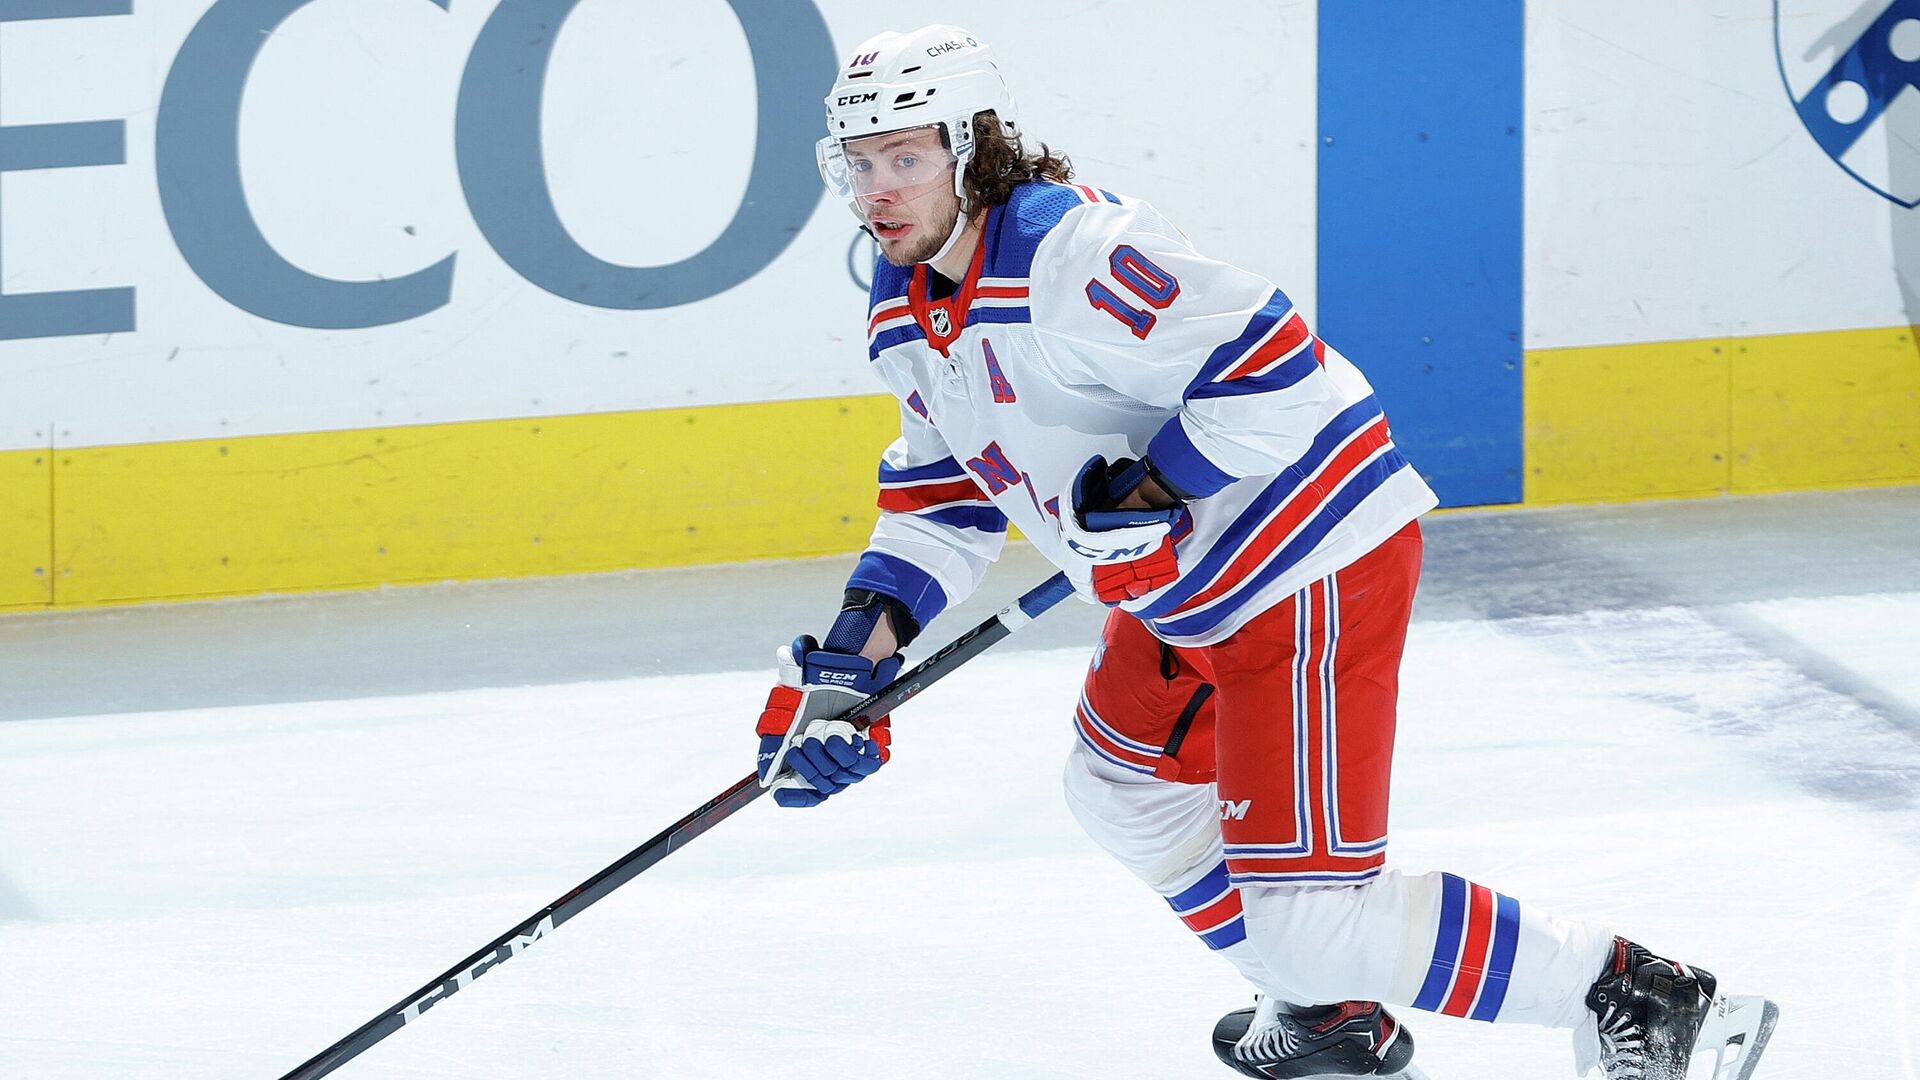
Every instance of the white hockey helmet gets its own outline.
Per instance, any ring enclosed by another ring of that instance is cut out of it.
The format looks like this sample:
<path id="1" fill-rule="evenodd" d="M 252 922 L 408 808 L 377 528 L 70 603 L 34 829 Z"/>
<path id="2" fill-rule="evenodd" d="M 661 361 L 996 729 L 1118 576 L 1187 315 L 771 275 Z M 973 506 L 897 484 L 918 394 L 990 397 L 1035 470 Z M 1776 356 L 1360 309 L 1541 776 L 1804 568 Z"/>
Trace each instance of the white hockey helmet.
<path id="1" fill-rule="evenodd" d="M 962 28 L 937 23 L 908 33 L 883 32 L 864 41 L 851 52 L 825 100 L 828 136 L 817 144 L 817 162 L 825 186 L 859 215 L 858 191 L 842 149 L 848 141 L 919 127 L 938 127 L 953 158 L 953 186 L 965 209 L 964 173 L 975 151 L 974 115 L 979 112 L 993 110 L 1007 135 L 1018 136 L 1017 115 L 1011 93 L 989 46 Z"/>

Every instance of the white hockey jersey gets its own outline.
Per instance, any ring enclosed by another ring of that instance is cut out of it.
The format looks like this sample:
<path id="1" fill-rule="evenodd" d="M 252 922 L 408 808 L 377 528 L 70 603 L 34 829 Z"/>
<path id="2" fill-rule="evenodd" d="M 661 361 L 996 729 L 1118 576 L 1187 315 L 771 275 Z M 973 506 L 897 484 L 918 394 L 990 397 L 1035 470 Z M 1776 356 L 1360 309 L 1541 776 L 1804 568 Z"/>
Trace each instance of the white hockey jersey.
<path id="1" fill-rule="evenodd" d="M 1285 295 L 1259 275 L 1204 257 L 1150 205 L 1086 186 L 1035 182 L 1017 187 L 1009 204 L 991 209 L 979 250 L 957 292 L 942 301 L 928 297 L 926 266 L 904 269 L 879 261 L 871 293 L 868 351 L 874 368 L 900 401 L 902 434 L 879 464 L 881 519 L 848 585 L 884 591 L 909 605 L 922 625 L 976 588 L 1012 521 L 1052 562 L 1068 568 L 1058 524 L 1062 491 L 1090 456 L 1150 458 L 1190 499 L 1173 533 L 1181 575 L 1174 583 L 1122 605 L 1167 643 L 1188 646 L 1216 643 L 1283 598 L 1361 557 L 1438 502 L 1395 447 L 1371 387 L 1355 367 L 1313 335 Z"/>

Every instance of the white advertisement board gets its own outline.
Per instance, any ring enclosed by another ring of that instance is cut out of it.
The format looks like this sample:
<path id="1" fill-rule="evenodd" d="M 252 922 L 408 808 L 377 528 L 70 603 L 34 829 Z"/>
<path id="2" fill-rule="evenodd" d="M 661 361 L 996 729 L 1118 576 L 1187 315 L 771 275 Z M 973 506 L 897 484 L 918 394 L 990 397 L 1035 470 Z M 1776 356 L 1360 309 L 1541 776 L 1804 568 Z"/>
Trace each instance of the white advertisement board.
<path id="1" fill-rule="evenodd" d="M 1920 218 L 1904 201 L 1920 200 L 1920 96 L 1908 82 L 1920 66 L 1892 81 L 1848 76 L 1847 57 L 1893 53 L 1920 60 L 1920 20 L 1902 17 L 1891 0 L 1714 0 L 1698 3 L 1634 0 L 1603 4 L 1553 0 L 1528 4 L 1525 340 L 1529 349 L 1898 326 L 1920 322 Z M 1822 139 L 1800 117 L 1802 101 L 1812 125 L 1849 118 L 1860 130 L 1844 140 Z M 1893 102 L 1883 115 L 1864 116 L 1867 81 Z"/>
<path id="2" fill-rule="evenodd" d="M 845 208 L 825 200 L 811 157 L 838 57 L 872 32 L 955 18 L 950 5 L 784 0 L 38 0 L 0 12 L 0 449 L 85 446 L 877 393 L 865 369 L 863 285 L 872 252 Z M 1270 274 L 1311 311 L 1314 264 L 1315 8 L 1312 3 L 1215 2 L 1201 18 L 1143 2 L 1072 11 L 990 0 L 966 8 L 967 26 L 998 49 L 1031 134 L 1068 152 L 1089 182 L 1156 202 L 1205 249 Z"/>

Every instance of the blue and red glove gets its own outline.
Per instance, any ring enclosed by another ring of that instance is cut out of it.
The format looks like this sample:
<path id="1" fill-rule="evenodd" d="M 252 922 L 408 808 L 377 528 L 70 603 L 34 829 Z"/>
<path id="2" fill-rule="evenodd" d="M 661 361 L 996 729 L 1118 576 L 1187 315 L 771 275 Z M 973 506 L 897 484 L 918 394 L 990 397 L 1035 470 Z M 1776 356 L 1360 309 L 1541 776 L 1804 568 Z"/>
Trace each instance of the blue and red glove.
<path id="1" fill-rule="evenodd" d="M 826 651 L 810 636 L 803 636 L 778 650 L 778 684 L 772 689 L 756 730 L 760 738 L 757 768 L 763 787 L 772 787 L 775 801 L 783 806 L 813 806 L 877 771 L 890 757 L 890 725 L 886 716 L 875 721 L 863 732 L 850 723 L 834 719 L 894 679 L 902 662 L 898 654 L 876 662 L 857 655 Z"/>
<path id="2" fill-rule="evenodd" d="M 1113 505 L 1135 489 L 1148 473 L 1140 463 L 1125 459 L 1111 463 L 1098 456 L 1086 462 L 1061 499 L 1072 512 L 1061 515 L 1062 537 L 1071 559 L 1065 570 L 1077 589 L 1110 606 L 1143 596 L 1175 581 L 1180 575 L 1171 533 L 1183 509 L 1179 505 L 1161 509 L 1120 509 Z"/>

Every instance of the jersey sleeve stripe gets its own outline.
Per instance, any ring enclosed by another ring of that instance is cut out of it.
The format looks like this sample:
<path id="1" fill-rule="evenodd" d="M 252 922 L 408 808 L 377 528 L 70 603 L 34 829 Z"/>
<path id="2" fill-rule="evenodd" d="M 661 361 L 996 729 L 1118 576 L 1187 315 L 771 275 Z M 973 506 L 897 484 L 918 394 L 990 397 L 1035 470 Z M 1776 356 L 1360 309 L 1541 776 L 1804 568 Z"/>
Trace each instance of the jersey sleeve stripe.
<path id="1" fill-rule="evenodd" d="M 1311 338 L 1303 318 L 1296 313 L 1287 319 L 1243 360 L 1219 377 L 1221 381 L 1229 381 L 1256 374 L 1303 348 Z"/>
<path id="2" fill-rule="evenodd" d="M 926 627 L 947 605 L 947 597 L 939 583 L 927 572 L 911 562 L 885 551 L 869 549 L 861 557 L 847 583 L 847 588 L 866 588 L 895 598 L 907 605 L 919 626 Z"/>
<path id="3" fill-rule="evenodd" d="M 1184 396 L 1191 396 L 1194 390 L 1217 379 L 1222 373 L 1248 357 L 1250 353 L 1271 335 L 1293 311 L 1293 305 L 1283 292 L 1276 289 L 1266 303 L 1255 313 L 1237 337 L 1215 349 L 1208 357 L 1186 388 Z"/>
<path id="4" fill-rule="evenodd" d="M 1174 616 L 1189 614 L 1220 598 L 1244 581 L 1325 505 L 1326 494 L 1339 488 L 1389 445 L 1385 420 L 1381 419 L 1343 447 L 1311 483 L 1304 485 L 1264 517 L 1261 527 L 1213 583 L 1174 610 Z"/>
<path id="5" fill-rule="evenodd" d="M 1251 501 L 1238 518 L 1226 528 L 1205 557 L 1177 583 L 1149 605 L 1133 612 L 1141 618 L 1155 619 L 1175 611 L 1224 571 L 1235 555 L 1254 536 L 1276 508 L 1302 490 L 1346 444 L 1383 417 L 1377 398 L 1370 395 L 1344 410 L 1322 428 L 1304 455 Z M 1157 455 L 1154 462 L 1164 468 Z M 1181 480 L 1171 476 L 1177 486 Z"/>
<path id="6" fill-rule="evenodd" d="M 908 486 L 882 487 L 877 502 L 880 509 L 892 512 L 916 512 L 965 503 L 984 503 L 987 497 L 971 479 L 964 478 L 945 482 L 925 482 Z"/>
<path id="7" fill-rule="evenodd" d="M 1230 382 L 1216 382 L 1201 386 L 1189 395 L 1189 400 L 1201 400 L 1272 392 L 1289 388 L 1298 384 L 1319 368 L 1311 350 L 1303 348 L 1296 355 L 1261 374 L 1237 378 Z"/>
<path id="8" fill-rule="evenodd" d="M 890 486 L 920 483 L 968 476 L 966 469 L 954 457 L 950 456 L 928 464 L 901 469 L 891 467 L 883 461 L 879 467 L 878 480 L 880 484 Z"/>
<path id="9" fill-rule="evenodd" d="M 975 504 L 964 504 L 941 508 L 934 508 L 914 513 L 915 518 L 936 523 L 954 529 L 972 529 L 983 533 L 998 534 L 1007 532 L 1009 523 L 1004 513 L 991 505 Z"/>
<path id="10" fill-rule="evenodd" d="M 1224 591 L 1207 601 L 1209 606 L 1153 622 L 1155 629 L 1174 639 L 1204 634 L 1234 614 L 1240 604 L 1313 552 L 1332 530 L 1396 474 L 1410 466 L 1389 442 L 1322 502 L 1309 505 L 1312 516 L 1291 533 L 1284 533 L 1278 521 L 1263 535 L 1263 541 L 1278 545 L 1267 561 L 1244 578 L 1226 582 Z"/>
<path id="11" fill-rule="evenodd" d="M 1149 442 L 1147 454 L 1156 468 L 1188 497 L 1195 499 L 1208 497 L 1219 492 L 1237 479 L 1219 468 L 1196 447 L 1177 414 L 1165 423 Z"/>

